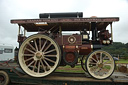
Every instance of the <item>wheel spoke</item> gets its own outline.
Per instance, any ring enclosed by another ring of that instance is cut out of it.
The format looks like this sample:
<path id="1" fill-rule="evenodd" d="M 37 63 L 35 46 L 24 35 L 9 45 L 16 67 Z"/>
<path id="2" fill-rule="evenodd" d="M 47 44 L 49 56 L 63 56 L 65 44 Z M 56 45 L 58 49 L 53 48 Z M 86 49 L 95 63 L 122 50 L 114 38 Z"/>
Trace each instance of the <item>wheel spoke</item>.
<path id="1" fill-rule="evenodd" d="M 44 52 L 48 50 L 48 48 L 53 44 L 50 43 L 44 51 Z"/>
<path id="2" fill-rule="evenodd" d="M 96 54 L 95 55 L 98 63 L 99 60 Z"/>
<path id="3" fill-rule="evenodd" d="M 93 71 L 96 72 L 100 73 L 101 68 L 98 67 L 98 68 Z"/>
<path id="4" fill-rule="evenodd" d="M 46 54 L 56 51 L 56 49 L 51 50 L 43 53 Z"/>
<path id="5" fill-rule="evenodd" d="M 40 51 L 42 51 L 44 48 L 47 42 L 47 40 L 46 40 L 43 45 Z"/>
<path id="6" fill-rule="evenodd" d="M 97 61 L 92 57 L 91 59 L 95 61 L 97 63 L 99 61 Z"/>
<path id="7" fill-rule="evenodd" d="M 28 44 L 36 53 L 36 49 L 29 43 Z"/>
<path id="8" fill-rule="evenodd" d="M 105 64 L 111 60 L 108 60 L 103 63 L 104 64 Z"/>
<path id="9" fill-rule="evenodd" d="M 104 72 L 105 69 L 102 69 L 98 72 L 100 72 L 99 75 L 102 76 L 106 74 L 105 70 Z"/>
<path id="10" fill-rule="evenodd" d="M 98 66 L 92 66 L 94 67 L 89 67 L 92 68 L 98 68 Z"/>
<path id="11" fill-rule="evenodd" d="M 39 38 L 39 50 L 41 50 L 41 38 Z"/>
<path id="12" fill-rule="evenodd" d="M 28 66 L 28 67 L 32 65 L 35 61 L 32 61 Z"/>
<path id="13" fill-rule="evenodd" d="M 106 57 L 106 54 L 103 58 L 103 61 Z"/>
<path id="14" fill-rule="evenodd" d="M 25 56 L 30 56 L 30 57 L 35 55 L 33 54 L 22 54 Z"/>
<path id="15" fill-rule="evenodd" d="M 94 71 L 99 68 L 96 66 L 92 66 L 94 67 L 90 67 L 91 72 L 92 71 Z"/>
<path id="16" fill-rule="evenodd" d="M 89 63 L 92 64 L 98 64 L 96 63 Z"/>
<path id="17" fill-rule="evenodd" d="M 34 40 L 35 48 L 36 46 L 36 51 L 38 51 L 38 49 L 37 45 L 36 40 Z"/>
<path id="18" fill-rule="evenodd" d="M 103 76 L 106 72 L 105 73 L 104 69 L 99 68 L 97 71 L 96 75 Z"/>
<path id="19" fill-rule="evenodd" d="M 38 74 L 40 70 L 40 61 L 38 64 Z"/>
<path id="20" fill-rule="evenodd" d="M 26 62 L 33 59 L 33 57 L 29 58 L 24 61 Z"/>
<path id="21" fill-rule="evenodd" d="M 104 64 L 104 66 L 110 66 L 111 68 L 111 64 Z"/>
<path id="22" fill-rule="evenodd" d="M 51 66 L 44 60 L 43 60 L 48 67 L 51 68 Z"/>
<path id="23" fill-rule="evenodd" d="M 100 54 L 100 62 L 101 64 L 103 60 L 102 59 L 102 51 Z"/>
<path id="24" fill-rule="evenodd" d="M 35 54 L 35 52 L 27 48 L 25 48 L 26 50 L 34 54 Z"/>
<path id="25" fill-rule="evenodd" d="M 46 57 L 56 57 L 56 55 L 43 55 Z"/>
<path id="26" fill-rule="evenodd" d="M 51 62 L 54 63 L 56 62 L 50 59 L 45 57 L 46 60 Z"/>
<path id="27" fill-rule="evenodd" d="M 46 71 L 46 70 L 42 61 L 41 59 L 40 62 L 42 65 L 44 71 Z"/>
<path id="28" fill-rule="evenodd" d="M 37 63 L 37 60 L 36 60 L 33 67 L 33 71 L 34 71 Z"/>

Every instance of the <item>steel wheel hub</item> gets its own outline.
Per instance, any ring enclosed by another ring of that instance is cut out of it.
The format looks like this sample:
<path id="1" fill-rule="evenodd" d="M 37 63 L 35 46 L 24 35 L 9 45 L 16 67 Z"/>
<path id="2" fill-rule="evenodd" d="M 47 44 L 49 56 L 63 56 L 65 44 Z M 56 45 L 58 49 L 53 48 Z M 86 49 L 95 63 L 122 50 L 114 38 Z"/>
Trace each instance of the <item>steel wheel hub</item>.
<path id="1" fill-rule="evenodd" d="M 99 66 L 97 67 L 102 68 L 103 66 L 103 64 L 101 63 L 97 65 Z"/>
<path id="2" fill-rule="evenodd" d="M 37 51 L 34 56 L 34 60 L 40 60 L 43 56 L 44 58 L 44 56 L 43 52 Z"/>

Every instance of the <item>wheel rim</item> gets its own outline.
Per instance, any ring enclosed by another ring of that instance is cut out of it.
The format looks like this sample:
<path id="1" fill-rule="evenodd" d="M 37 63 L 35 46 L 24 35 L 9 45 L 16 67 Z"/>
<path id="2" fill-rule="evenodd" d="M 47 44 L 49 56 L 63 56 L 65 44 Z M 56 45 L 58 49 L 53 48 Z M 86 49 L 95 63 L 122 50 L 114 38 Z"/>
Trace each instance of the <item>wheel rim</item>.
<path id="1" fill-rule="evenodd" d="M 107 78 L 112 75 L 113 71 L 114 73 L 115 63 L 112 56 L 108 53 L 104 51 L 100 50 L 96 51 L 94 51 L 94 52 L 90 54 L 86 62 L 86 67 L 90 75 L 95 78 L 99 79 L 103 79 Z"/>
<path id="2" fill-rule="evenodd" d="M 9 78 L 8 74 L 4 71 L 0 71 L 0 85 L 8 85 L 9 83 Z"/>
<path id="3" fill-rule="evenodd" d="M 19 58 L 19 63 L 21 67 L 25 72 L 31 76 L 36 77 L 43 77 L 48 75 L 54 71 L 58 65 L 60 61 L 60 50 L 58 46 L 55 42 L 54 40 L 47 36 L 46 35 L 36 34 L 37 35 L 33 35 L 26 39 L 22 44 L 20 48 L 19 53 L 18 60 Z"/>
<path id="4" fill-rule="evenodd" d="M 85 65 L 86 56 L 84 55 L 82 58 L 81 62 L 81 66 L 84 71 L 86 72 L 87 71 Z"/>

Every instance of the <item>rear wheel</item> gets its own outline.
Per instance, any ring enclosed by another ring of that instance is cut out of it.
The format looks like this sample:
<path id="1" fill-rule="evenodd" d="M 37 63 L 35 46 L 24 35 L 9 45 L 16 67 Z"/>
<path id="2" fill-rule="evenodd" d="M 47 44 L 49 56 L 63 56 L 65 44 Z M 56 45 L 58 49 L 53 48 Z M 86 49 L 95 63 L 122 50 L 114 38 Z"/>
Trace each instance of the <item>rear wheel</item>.
<path id="1" fill-rule="evenodd" d="M 115 65 L 115 63 L 113 57 L 107 52 L 102 50 L 99 50 L 92 52 L 88 57 L 86 60 L 86 68 L 89 74 L 93 77 L 97 79 L 105 79 L 111 76 L 114 71 Z"/>
<path id="2" fill-rule="evenodd" d="M 40 34 L 37 34 L 33 35 L 27 38 L 22 44 L 19 50 L 19 55 L 18 57 L 19 63 L 22 69 L 29 75 L 35 77 L 43 77 L 48 75 L 54 71 L 59 64 L 61 59 L 60 58 L 60 49 L 58 45 L 53 39 L 48 36 Z"/>

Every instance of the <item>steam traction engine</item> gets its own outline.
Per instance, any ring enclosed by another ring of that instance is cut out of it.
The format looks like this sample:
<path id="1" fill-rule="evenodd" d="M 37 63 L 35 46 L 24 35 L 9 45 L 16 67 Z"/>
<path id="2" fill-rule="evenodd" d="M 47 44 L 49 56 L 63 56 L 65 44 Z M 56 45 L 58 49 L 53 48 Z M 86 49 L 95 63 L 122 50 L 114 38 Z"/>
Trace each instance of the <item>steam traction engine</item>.
<path id="1" fill-rule="evenodd" d="M 113 40 L 112 31 L 112 22 L 119 21 L 119 17 L 105 17 L 99 18 L 97 17 L 83 18 L 83 13 L 81 12 L 77 12 L 75 13 L 46 13 L 40 14 L 40 19 L 25 19 L 11 20 L 11 23 L 20 25 L 19 26 L 19 30 L 18 39 L 19 45 L 18 60 L 20 65 L 24 72 L 25 72 L 29 75 L 35 77 L 43 77 L 48 75 L 52 73 L 58 66 L 62 66 L 69 65 L 74 68 L 75 64 L 77 64 L 78 58 L 82 56 L 81 64 L 83 69 L 87 71 L 91 76 L 97 79 L 103 79 L 107 78 L 112 75 L 113 71 L 114 71 L 115 65 L 113 58 L 108 52 L 102 50 L 98 50 L 100 49 L 104 46 L 106 46 L 112 44 Z M 28 37 L 27 38 L 25 34 L 26 30 L 28 32 L 38 32 L 34 34 Z M 20 30 L 22 26 L 24 29 L 24 34 L 21 34 Z M 64 35 L 65 30 L 67 32 L 72 32 L 73 34 Z M 109 34 L 109 30 L 106 29 L 109 24 L 110 26 L 110 32 Z M 86 59 L 85 55 L 87 55 Z"/>

